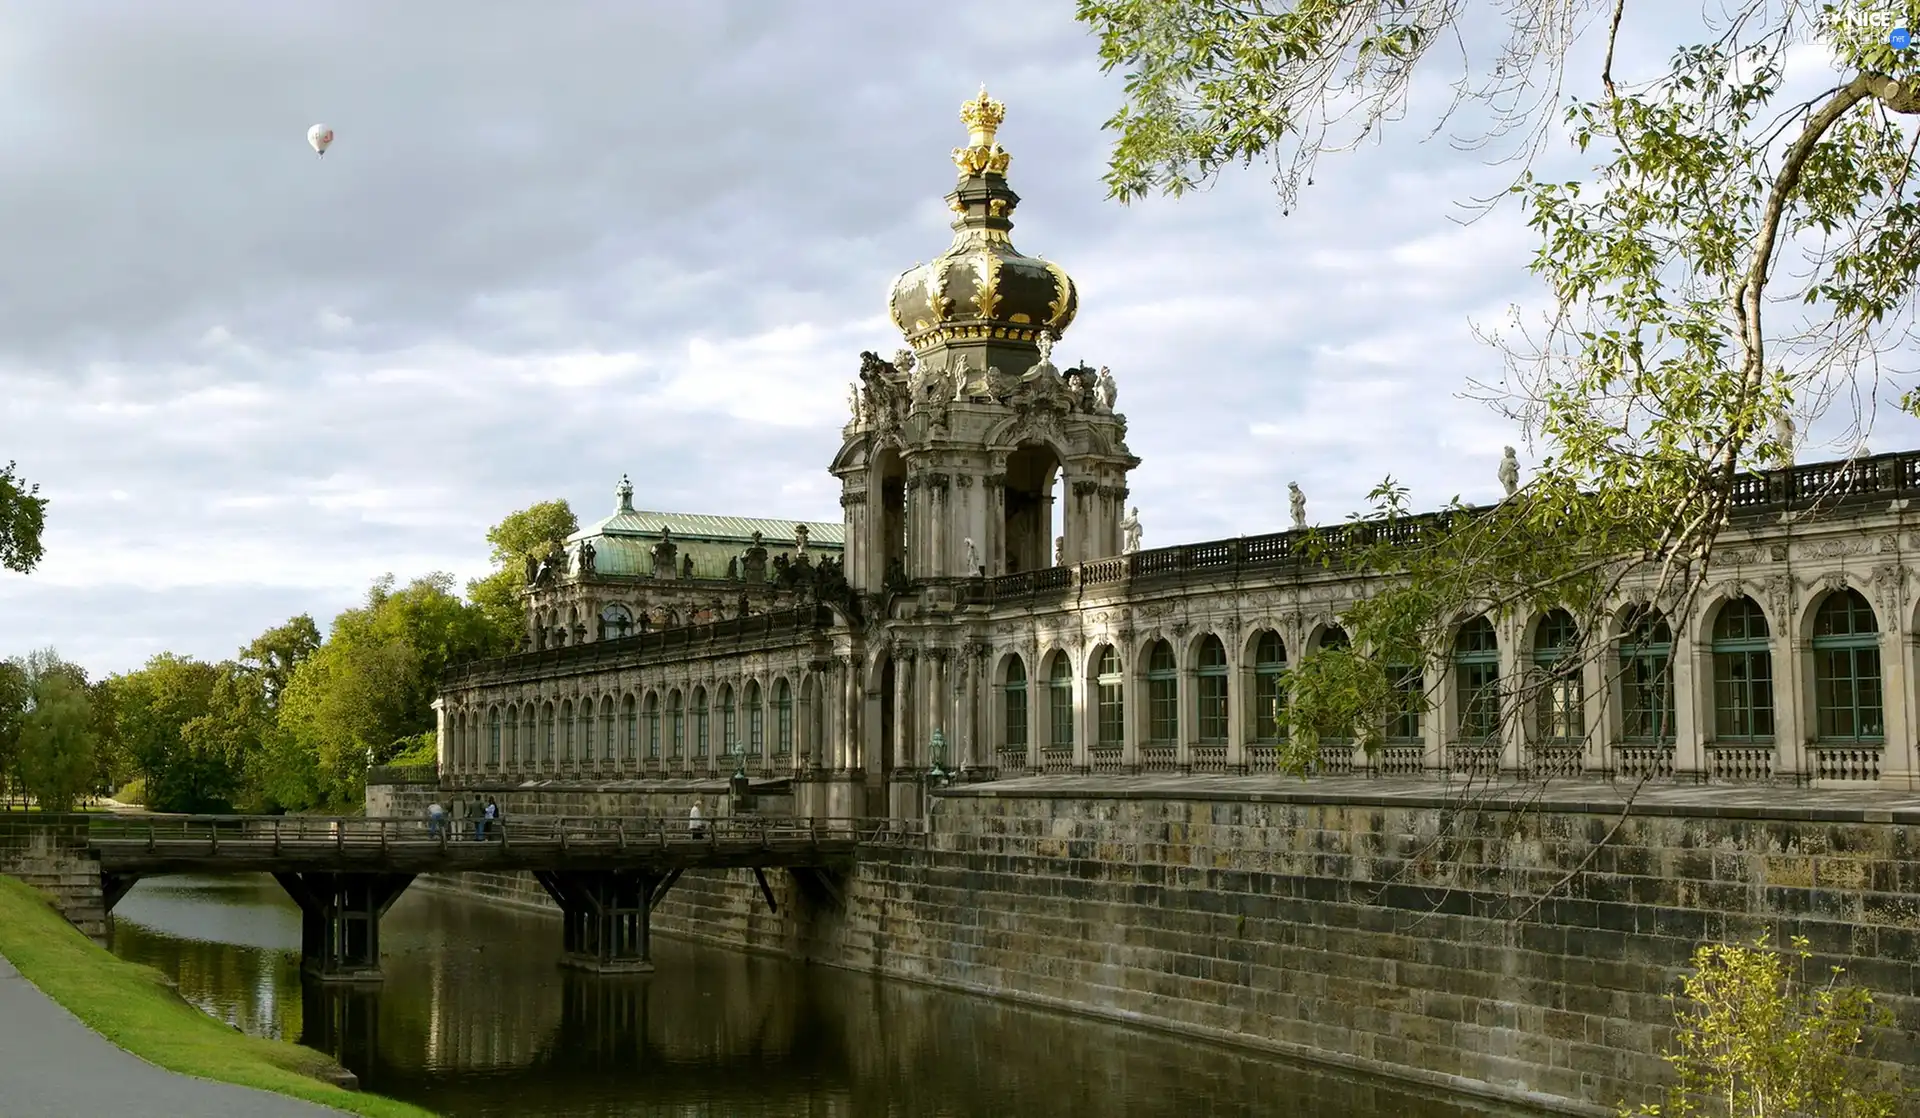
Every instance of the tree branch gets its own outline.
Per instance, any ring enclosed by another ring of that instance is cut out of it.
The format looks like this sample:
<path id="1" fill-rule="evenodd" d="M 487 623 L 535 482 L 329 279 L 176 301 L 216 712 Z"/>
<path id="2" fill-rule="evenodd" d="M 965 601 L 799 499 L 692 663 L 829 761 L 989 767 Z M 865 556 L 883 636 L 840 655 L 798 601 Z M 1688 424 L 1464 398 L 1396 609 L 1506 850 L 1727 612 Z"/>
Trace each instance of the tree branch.
<path id="1" fill-rule="evenodd" d="M 1601 74 L 1601 79 L 1609 99 L 1617 97 L 1616 87 L 1611 73 L 1618 33 L 1623 15 L 1625 0 L 1615 0 L 1607 41 L 1607 46 Z"/>

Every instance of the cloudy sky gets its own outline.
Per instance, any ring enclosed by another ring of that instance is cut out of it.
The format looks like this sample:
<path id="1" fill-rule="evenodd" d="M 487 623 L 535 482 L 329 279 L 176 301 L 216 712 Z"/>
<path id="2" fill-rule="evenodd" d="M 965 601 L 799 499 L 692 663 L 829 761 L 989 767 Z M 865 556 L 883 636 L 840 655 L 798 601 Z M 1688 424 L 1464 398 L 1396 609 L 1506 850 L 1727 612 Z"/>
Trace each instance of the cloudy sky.
<path id="1" fill-rule="evenodd" d="M 829 474 L 859 350 L 897 348 L 882 299 L 895 274 L 945 248 L 957 106 L 983 83 L 1010 107 L 1002 136 L 1022 198 L 1014 243 L 1063 263 L 1082 286 L 1083 308 L 1059 355 L 1113 367 L 1141 465 L 1132 482 L 1150 547 L 1282 528 L 1288 480 L 1300 481 L 1316 521 L 1342 519 L 1388 473 L 1411 484 L 1416 504 L 1493 497 L 1499 448 L 1518 433 L 1460 392 L 1499 363 L 1471 330 L 1539 294 L 1524 269 L 1533 243 L 1515 210 L 1462 226 L 1459 203 L 1502 187 L 1513 170 L 1425 136 L 1422 113 L 1384 142 L 1328 161 L 1299 209 L 1284 217 L 1259 167 L 1196 197 L 1123 206 L 1104 200 L 1105 120 L 1120 96 L 1067 0 L 756 2 L 332 2 L 72 0 L 0 11 L 0 451 L 51 498 L 44 564 L 27 577 L 0 571 L 0 655 L 52 644 L 96 673 L 131 669 L 162 649 L 218 659 L 295 612 L 326 622 L 381 574 L 484 573 L 486 528 L 510 510 L 560 495 L 588 522 L 611 510 L 616 479 L 631 473 L 643 508 L 824 519 L 839 515 Z M 303 140 L 315 120 L 339 135 L 324 161 Z M 1881 432 L 1876 450 L 1920 442 Z"/>

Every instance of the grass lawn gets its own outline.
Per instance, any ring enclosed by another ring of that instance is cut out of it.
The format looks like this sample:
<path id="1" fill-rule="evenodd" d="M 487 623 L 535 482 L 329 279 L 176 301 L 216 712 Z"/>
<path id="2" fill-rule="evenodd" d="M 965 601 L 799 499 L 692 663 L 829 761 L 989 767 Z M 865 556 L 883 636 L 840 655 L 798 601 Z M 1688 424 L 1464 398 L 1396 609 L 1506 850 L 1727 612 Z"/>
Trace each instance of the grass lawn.
<path id="1" fill-rule="evenodd" d="M 431 1112 L 384 1097 L 349 1091 L 311 1077 L 332 1062 L 317 1051 L 286 1042 L 246 1036 L 185 1002 L 156 969 L 120 959 L 92 943 L 62 917 L 33 888 L 13 878 L 0 875 L 0 951 L 29 981 L 91 1028 L 124 1049 L 160 1067 L 198 1077 L 273 1091 L 371 1118 L 432 1118 Z"/>

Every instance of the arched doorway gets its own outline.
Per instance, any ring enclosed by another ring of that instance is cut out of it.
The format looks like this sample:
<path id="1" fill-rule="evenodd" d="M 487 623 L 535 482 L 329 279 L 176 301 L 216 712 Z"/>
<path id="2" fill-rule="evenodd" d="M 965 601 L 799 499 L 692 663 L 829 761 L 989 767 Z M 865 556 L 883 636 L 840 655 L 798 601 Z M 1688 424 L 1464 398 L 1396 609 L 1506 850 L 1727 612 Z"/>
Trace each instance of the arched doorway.
<path id="1" fill-rule="evenodd" d="M 1020 446 L 1008 457 L 1006 472 L 1003 569 L 1005 573 L 1039 570 L 1054 566 L 1054 539 L 1060 534 L 1057 495 L 1063 481 L 1063 471 L 1059 458 L 1049 446 L 1029 443 Z"/>
<path id="2" fill-rule="evenodd" d="M 881 450 L 873 460 L 870 484 L 870 558 L 868 586 L 875 589 L 882 585 L 889 570 L 899 563 L 904 574 L 908 556 L 907 541 L 906 475 L 905 462 L 896 448 L 888 447 Z"/>

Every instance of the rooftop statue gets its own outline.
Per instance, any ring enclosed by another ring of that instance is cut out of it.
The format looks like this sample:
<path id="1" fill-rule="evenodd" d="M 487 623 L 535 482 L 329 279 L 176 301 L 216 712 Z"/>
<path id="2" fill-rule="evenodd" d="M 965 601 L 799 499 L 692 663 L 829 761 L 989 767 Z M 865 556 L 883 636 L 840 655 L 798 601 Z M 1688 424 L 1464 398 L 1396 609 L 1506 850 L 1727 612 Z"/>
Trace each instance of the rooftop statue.
<path id="1" fill-rule="evenodd" d="M 1142 540 L 1142 529 L 1139 519 L 1139 511 L 1136 505 L 1127 513 L 1120 525 L 1123 539 L 1122 549 L 1123 555 L 1140 551 Z"/>
<path id="2" fill-rule="evenodd" d="M 1293 529 L 1298 530 L 1307 528 L 1306 499 L 1297 482 L 1290 482 L 1288 487 L 1290 494 L 1290 503 Z"/>
<path id="3" fill-rule="evenodd" d="M 1515 448 L 1506 445 L 1498 470 L 1498 478 L 1507 497 L 1515 496 L 1519 481 L 1519 471 Z"/>

